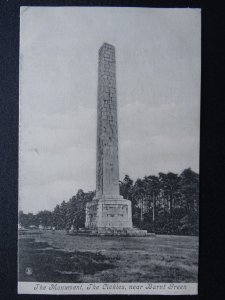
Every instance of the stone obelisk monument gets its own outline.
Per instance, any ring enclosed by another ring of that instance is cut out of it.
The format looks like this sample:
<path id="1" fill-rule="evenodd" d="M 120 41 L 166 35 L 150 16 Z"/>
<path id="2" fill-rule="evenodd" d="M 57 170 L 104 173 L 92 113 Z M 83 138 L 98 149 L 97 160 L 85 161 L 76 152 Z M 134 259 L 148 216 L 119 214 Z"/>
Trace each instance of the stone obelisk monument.
<path id="1" fill-rule="evenodd" d="M 119 193 L 119 170 L 118 147 L 118 133 L 117 110 L 116 76 L 116 70 L 115 47 L 109 44 L 104 43 L 99 51 L 98 78 L 98 93 L 97 116 L 97 144 L 96 167 L 96 197 L 86 205 L 86 220 L 85 227 L 94 230 L 100 234 L 106 234 L 110 233 L 119 234 L 133 232 L 132 227 L 131 201 L 125 200 Z"/>
<path id="2" fill-rule="evenodd" d="M 98 97 L 97 120 L 97 146 L 96 169 L 96 198 L 100 199 L 103 198 L 113 198 L 118 199 L 122 198 L 119 194 L 119 173 L 118 150 L 118 137 L 117 114 L 116 76 L 115 53 L 115 48 L 108 44 L 104 44 L 99 51 L 98 83 Z"/>

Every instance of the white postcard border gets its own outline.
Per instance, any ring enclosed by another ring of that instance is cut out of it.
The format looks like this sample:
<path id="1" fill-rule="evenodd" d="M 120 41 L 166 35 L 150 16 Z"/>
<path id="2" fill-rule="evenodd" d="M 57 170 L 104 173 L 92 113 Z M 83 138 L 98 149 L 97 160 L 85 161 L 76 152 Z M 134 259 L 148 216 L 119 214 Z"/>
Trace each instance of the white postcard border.
<path id="1" fill-rule="evenodd" d="M 18 294 L 41 294 L 64 295 L 95 295 L 99 294 L 126 295 L 194 295 L 198 294 L 198 283 L 58 283 L 30 282 L 18 282 Z"/>

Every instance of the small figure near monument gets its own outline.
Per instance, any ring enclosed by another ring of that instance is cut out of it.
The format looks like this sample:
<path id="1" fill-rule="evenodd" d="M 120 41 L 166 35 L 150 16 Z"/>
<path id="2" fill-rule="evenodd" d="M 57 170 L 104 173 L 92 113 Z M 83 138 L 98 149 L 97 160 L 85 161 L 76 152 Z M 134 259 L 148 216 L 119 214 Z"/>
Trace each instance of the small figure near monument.
<path id="1" fill-rule="evenodd" d="M 118 147 L 117 101 L 116 84 L 116 70 L 115 47 L 109 44 L 104 43 L 99 51 L 98 78 L 97 132 L 97 144 L 96 167 L 96 197 L 86 205 L 86 218 L 85 227 L 90 230 L 91 229 L 93 233 L 107 235 L 132 235 L 139 236 L 148 235 L 146 230 L 133 229 L 132 220 L 131 201 L 124 199 L 119 193 L 119 170 Z"/>

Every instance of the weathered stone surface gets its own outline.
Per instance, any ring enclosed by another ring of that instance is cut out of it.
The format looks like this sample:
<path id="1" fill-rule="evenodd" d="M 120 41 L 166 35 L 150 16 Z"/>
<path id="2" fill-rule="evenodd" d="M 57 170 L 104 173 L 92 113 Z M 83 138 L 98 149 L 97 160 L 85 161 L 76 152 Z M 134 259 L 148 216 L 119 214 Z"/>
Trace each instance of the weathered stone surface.
<path id="1" fill-rule="evenodd" d="M 118 148 L 118 135 L 117 112 L 116 76 L 115 50 L 114 46 L 105 43 L 99 50 L 98 81 L 98 94 L 97 117 L 97 144 L 96 167 L 96 196 L 92 201 L 87 203 L 86 208 L 86 220 L 85 227 L 92 230 L 92 234 L 109 235 L 140 236 L 145 236 L 148 232 L 132 228 L 132 221 L 131 202 L 119 195 L 119 171 Z"/>
<path id="2" fill-rule="evenodd" d="M 98 99 L 97 144 L 96 180 L 96 197 L 100 197 L 104 195 L 119 195 L 119 174 L 118 151 L 117 112 L 116 83 L 116 78 L 115 74 L 116 70 L 115 59 L 115 48 L 111 45 L 107 44 L 103 44 L 99 51 L 98 89 Z"/>
<path id="3" fill-rule="evenodd" d="M 96 199 L 86 204 L 86 227 L 94 229 L 97 228 L 132 228 L 132 222 L 131 203 L 129 200 L 121 199 L 118 197 L 111 197 L 107 196 L 100 199 Z"/>

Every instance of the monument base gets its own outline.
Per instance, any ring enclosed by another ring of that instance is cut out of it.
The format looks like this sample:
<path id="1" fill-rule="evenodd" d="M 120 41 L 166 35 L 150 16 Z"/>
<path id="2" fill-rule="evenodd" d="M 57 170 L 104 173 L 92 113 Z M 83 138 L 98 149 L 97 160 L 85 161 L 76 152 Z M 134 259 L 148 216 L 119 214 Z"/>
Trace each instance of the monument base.
<path id="1" fill-rule="evenodd" d="M 147 230 L 142 230 L 134 228 L 97 228 L 97 229 L 92 231 L 92 234 L 100 235 L 105 236 L 134 236 L 141 237 L 146 236 L 148 235 Z"/>
<path id="2" fill-rule="evenodd" d="M 91 201 L 86 204 L 86 213 L 85 232 L 94 235 L 119 236 L 147 236 L 148 234 L 146 230 L 140 230 L 132 227 L 132 218 L 131 201 L 123 199 L 123 196 L 110 196 L 106 195 L 99 198 L 95 198 Z"/>
<path id="3" fill-rule="evenodd" d="M 157 236 L 153 233 L 148 233 L 147 230 L 142 230 L 135 228 L 98 228 L 94 229 L 84 229 L 74 230 L 70 230 L 68 234 L 71 235 L 95 236 L 113 236 L 140 237 L 153 236 Z"/>
<path id="4" fill-rule="evenodd" d="M 119 196 L 115 197 L 111 196 L 104 196 L 100 198 L 95 198 L 91 201 L 86 204 L 86 217 L 85 228 L 91 229 L 110 228 L 132 228 L 131 201 L 123 199 L 123 197 Z"/>

